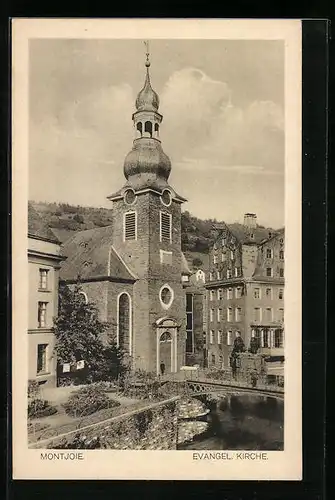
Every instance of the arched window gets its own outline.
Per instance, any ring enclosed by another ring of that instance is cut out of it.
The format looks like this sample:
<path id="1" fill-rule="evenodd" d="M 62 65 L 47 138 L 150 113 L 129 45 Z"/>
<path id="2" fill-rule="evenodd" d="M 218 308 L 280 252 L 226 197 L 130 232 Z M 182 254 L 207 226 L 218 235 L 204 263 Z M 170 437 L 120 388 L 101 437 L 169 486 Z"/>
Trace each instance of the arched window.
<path id="1" fill-rule="evenodd" d="M 142 136 L 142 124 L 143 123 L 139 122 L 138 121 L 137 126 L 136 128 L 139 133 L 140 136 Z"/>
<path id="2" fill-rule="evenodd" d="M 170 333 L 169 332 L 165 332 L 161 335 L 160 340 L 161 343 L 170 342 L 172 341 L 172 337 Z"/>
<path id="3" fill-rule="evenodd" d="M 158 137 L 159 135 L 159 124 L 157 123 L 156 122 L 154 126 L 155 136 Z"/>
<path id="4" fill-rule="evenodd" d="M 146 121 L 145 124 L 144 132 L 149 133 L 150 137 L 152 137 L 152 123 L 150 121 Z"/>
<path id="5" fill-rule="evenodd" d="M 118 312 L 117 335 L 117 345 L 122 349 L 131 353 L 131 337 L 132 333 L 131 312 L 131 301 L 130 297 L 128 293 L 125 292 L 118 296 Z"/>
<path id="6" fill-rule="evenodd" d="M 82 302 L 86 304 L 88 304 L 88 297 L 86 293 L 82 291 L 79 292 L 79 297 Z"/>

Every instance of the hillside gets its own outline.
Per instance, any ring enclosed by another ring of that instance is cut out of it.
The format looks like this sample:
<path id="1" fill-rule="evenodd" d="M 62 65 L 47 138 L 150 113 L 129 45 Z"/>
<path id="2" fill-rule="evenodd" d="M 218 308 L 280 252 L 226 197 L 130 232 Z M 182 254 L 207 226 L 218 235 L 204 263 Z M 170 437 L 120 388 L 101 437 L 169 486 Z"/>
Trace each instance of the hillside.
<path id="1" fill-rule="evenodd" d="M 112 209 L 76 206 L 65 203 L 32 202 L 36 209 L 47 223 L 54 233 L 62 243 L 68 239 L 74 232 L 106 226 L 112 224 Z M 191 268 L 203 267 L 208 269 L 208 250 L 213 242 L 214 236 L 212 232 L 213 224 L 220 224 L 221 221 L 214 219 L 203 220 L 193 216 L 187 211 L 182 213 L 181 227 L 182 231 L 182 249 L 185 254 Z M 238 223 L 226 224 L 238 238 L 244 236 L 244 226 Z M 276 231 L 271 228 L 266 228 L 259 225 L 257 231 L 258 240 L 266 238 L 270 232 Z"/>

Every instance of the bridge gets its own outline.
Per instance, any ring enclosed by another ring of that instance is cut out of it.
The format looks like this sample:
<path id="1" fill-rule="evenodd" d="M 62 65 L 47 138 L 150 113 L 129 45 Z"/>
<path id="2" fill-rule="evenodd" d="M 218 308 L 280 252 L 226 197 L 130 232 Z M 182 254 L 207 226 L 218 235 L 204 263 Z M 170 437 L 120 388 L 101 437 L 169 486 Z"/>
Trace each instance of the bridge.
<path id="1" fill-rule="evenodd" d="M 235 394 L 248 394 L 258 396 L 264 396 L 273 397 L 284 400 L 284 388 L 277 385 L 259 383 L 254 387 L 244 381 L 239 381 L 232 379 L 214 380 L 198 372 L 195 377 L 185 373 L 183 374 L 177 373 L 179 374 L 170 374 L 160 378 L 161 384 L 173 383 L 177 392 L 182 392 L 192 397 L 195 397 L 204 394 L 214 393 Z"/>
<path id="2" fill-rule="evenodd" d="M 199 395 L 211 393 L 238 394 L 246 394 L 259 396 L 263 396 L 274 397 L 278 399 L 284 399 L 284 392 L 281 388 L 277 387 L 264 387 L 260 386 L 252 387 L 245 384 L 234 385 L 230 383 L 228 384 L 223 382 L 205 381 L 199 381 L 187 380 L 186 382 L 188 391 L 190 396 L 194 397 Z"/>

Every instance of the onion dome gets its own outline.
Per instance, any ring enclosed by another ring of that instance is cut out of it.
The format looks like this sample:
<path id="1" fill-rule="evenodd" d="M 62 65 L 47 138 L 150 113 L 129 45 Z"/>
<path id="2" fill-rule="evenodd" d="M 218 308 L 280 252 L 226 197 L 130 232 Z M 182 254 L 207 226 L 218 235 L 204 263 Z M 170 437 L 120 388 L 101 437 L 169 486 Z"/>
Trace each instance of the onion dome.
<path id="1" fill-rule="evenodd" d="M 135 104 L 137 111 L 157 111 L 159 107 L 159 97 L 157 93 L 152 89 L 150 79 L 149 71 L 150 63 L 148 59 L 145 64 L 147 69 L 146 72 L 146 77 L 145 81 L 144 86 L 138 95 Z"/>
<path id="2" fill-rule="evenodd" d="M 164 152 L 159 141 L 151 138 L 141 138 L 134 141 L 133 148 L 126 157 L 124 163 L 124 175 L 130 184 L 137 189 L 146 187 L 163 186 L 167 183 L 171 170 L 171 163 L 169 158 Z"/>

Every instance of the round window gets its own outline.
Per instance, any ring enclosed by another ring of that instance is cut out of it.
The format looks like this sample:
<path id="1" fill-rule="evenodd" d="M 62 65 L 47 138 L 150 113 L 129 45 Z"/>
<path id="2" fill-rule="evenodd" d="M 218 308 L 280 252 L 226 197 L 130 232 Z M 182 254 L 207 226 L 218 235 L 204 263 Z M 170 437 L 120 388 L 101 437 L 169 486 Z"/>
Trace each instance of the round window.
<path id="1" fill-rule="evenodd" d="M 173 292 L 172 288 L 168 285 L 165 285 L 161 288 L 160 293 L 160 300 L 163 307 L 163 308 L 168 309 L 171 305 L 173 301 Z"/>
<path id="2" fill-rule="evenodd" d="M 171 203 L 171 192 L 170 194 L 169 190 L 164 190 L 161 197 L 162 202 L 165 206 L 169 206 Z"/>
<path id="3" fill-rule="evenodd" d="M 128 189 L 125 194 L 125 202 L 129 205 L 133 204 L 135 201 L 136 197 L 134 191 L 130 189 Z"/>

